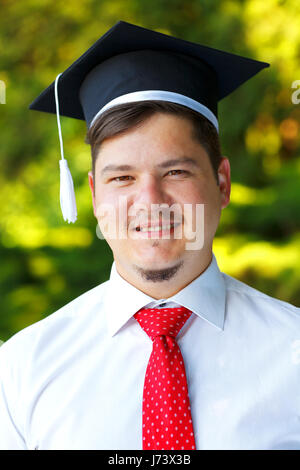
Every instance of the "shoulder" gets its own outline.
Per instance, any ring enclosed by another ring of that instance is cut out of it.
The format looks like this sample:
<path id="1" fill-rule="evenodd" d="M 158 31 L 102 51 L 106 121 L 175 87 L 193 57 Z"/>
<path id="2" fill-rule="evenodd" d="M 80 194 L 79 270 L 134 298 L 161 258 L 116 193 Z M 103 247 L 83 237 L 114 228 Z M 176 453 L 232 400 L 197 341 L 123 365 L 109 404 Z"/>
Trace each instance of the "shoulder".
<path id="1" fill-rule="evenodd" d="M 30 351 L 34 350 L 38 343 L 44 342 L 46 343 L 65 334 L 66 331 L 70 332 L 76 326 L 80 327 L 80 323 L 90 316 L 95 310 L 100 311 L 106 286 L 109 281 L 106 281 L 101 284 L 93 288 L 79 296 L 45 318 L 34 323 L 28 326 L 16 333 L 9 339 L 0 346 L 0 364 L 7 360 L 3 359 L 9 357 L 11 364 L 16 358 L 21 359 L 23 354 L 25 359 L 30 357 Z"/>
<path id="2" fill-rule="evenodd" d="M 225 283 L 227 296 L 232 301 L 246 306 L 250 309 L 258 311 L 262 310 L 265 314 L 267 312 L 284 316 L 285 318 L 290 317 L 291 320 L 300 320 L 300 308 L 299 308 L 292 304 L 266 294 L 227 274 L 222 272 L 222 275 Z"/>

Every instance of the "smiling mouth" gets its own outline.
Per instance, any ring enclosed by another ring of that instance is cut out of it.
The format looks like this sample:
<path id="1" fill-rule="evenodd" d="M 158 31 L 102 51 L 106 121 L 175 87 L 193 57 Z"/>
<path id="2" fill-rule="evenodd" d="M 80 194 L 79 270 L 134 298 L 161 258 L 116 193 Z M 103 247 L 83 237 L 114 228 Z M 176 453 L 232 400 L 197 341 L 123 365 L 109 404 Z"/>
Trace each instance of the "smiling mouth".
<path id="1" fill-rule="evenodd" d="M 135 230 L 139 232 L 156 232 L 167 231 L 179 225 L 179 223 L 173 224 L 175 223 L 171 223 L 171 224 L 160 225 L 154 226 L 142 227 L 138 226 Z"/>
<path id="2" fill-rule="evenodd" d="M 147 226 L 141 227 L 143 226 L 137 226 L 134 230 L 135 233 L 138 233 L 147 237 L 151 237 L 155 235 L 162 236 L 169 236 L 174 234 L 176 228 L 182 224 L 180 223 L 170 223 L 172 224 L 167 224 Z"/>

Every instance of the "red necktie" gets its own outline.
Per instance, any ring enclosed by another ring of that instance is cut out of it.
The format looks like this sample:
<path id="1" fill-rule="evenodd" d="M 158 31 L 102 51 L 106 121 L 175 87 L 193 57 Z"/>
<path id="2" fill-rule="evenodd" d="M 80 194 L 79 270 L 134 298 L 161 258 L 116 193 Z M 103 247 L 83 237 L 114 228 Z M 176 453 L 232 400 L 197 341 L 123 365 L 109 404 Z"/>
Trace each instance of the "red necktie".
<path id="1" fill-rule="evenodd" d="M 184 363 L 180 349 L 175 340 L 177 335 L 192 312 L 184 307 L 174 308 L 144 308 L 133 315 L 154 343 L 147 367 L 145 378 L 143 394 L 143 449 L 158 450 L 189 450 L 196 449 L 193 428 Z"/>

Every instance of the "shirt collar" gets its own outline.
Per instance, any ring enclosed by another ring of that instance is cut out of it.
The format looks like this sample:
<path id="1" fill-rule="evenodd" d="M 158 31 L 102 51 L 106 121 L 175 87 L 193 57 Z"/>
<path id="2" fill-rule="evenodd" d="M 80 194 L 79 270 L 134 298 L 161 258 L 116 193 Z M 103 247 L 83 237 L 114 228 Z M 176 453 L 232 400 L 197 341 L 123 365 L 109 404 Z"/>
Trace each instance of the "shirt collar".
<path id="1" fill-rule="evenodd" d="M 225 304 L 225 283 L 214 254 L 212 254 L 212 261 L 203 273 L 202 273 L 188 285 L 173 296 L 166 299 L 162 299 L 162 301 L 175 302 L 187 308 L 206 321 L 222 330 L 224 329 Z M 151 302 L 156 300 L 139 290 L 123 278 L 118 272 L 114 261 L 111 268 L 110 278 L 107 287 L 104 298 L 104 308 L 109 334 L 112 336 L 118 332 L 133 316 L 139 310 Z"/>

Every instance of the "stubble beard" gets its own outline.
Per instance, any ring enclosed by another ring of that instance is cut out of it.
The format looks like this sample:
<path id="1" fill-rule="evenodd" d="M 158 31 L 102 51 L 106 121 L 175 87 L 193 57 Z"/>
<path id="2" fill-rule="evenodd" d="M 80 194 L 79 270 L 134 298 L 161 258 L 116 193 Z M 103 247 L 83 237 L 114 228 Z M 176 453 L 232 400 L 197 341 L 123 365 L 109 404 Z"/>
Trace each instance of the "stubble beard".
<path id="1" fill-rule="evenodd" d="M 153 282 L 159 282 L 168 281 L 175 277 L 179 270 L 182 266 L 183 265 L 183 261 L 179 261 L 176 265 L 166 268 L 160 269 L 145 269 L 139 266 L 135 265 L 133 266 L 136 271 L 141 277 L 144 281 Z"/>

